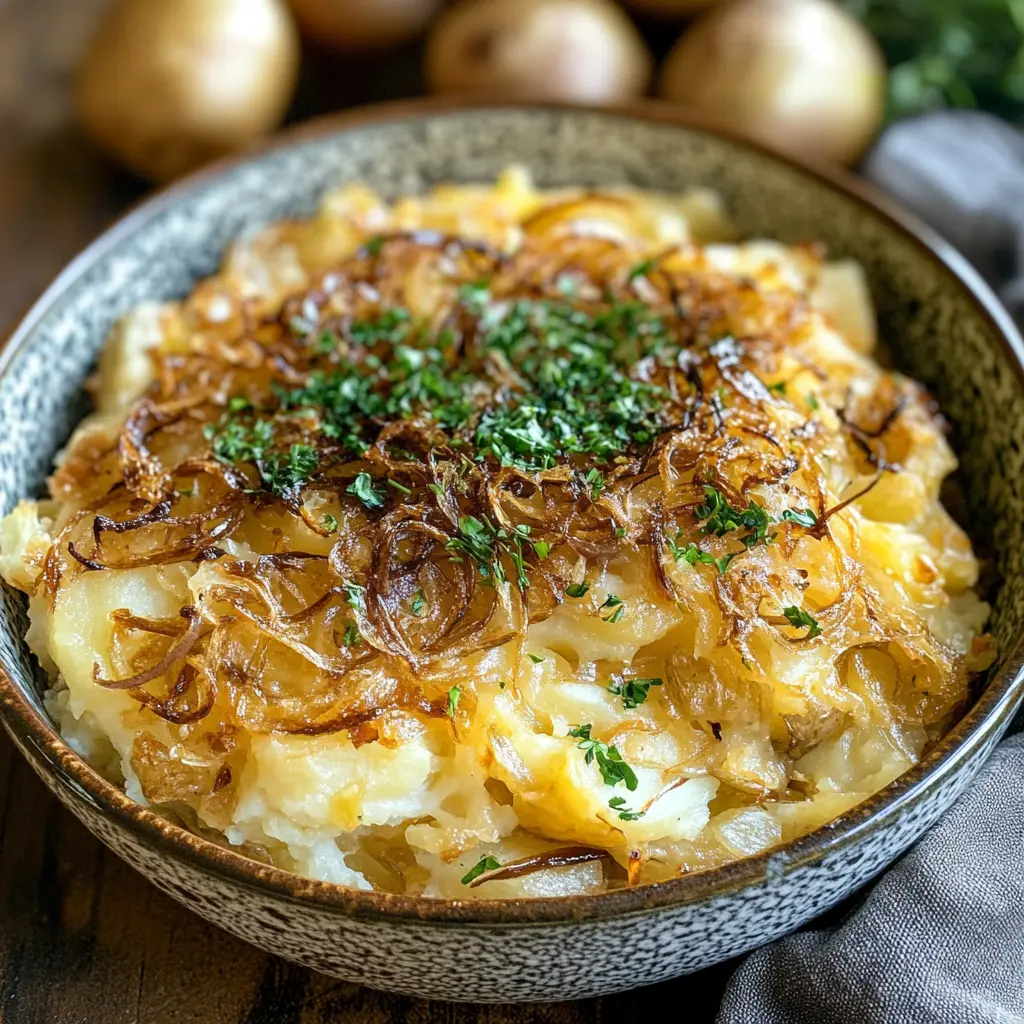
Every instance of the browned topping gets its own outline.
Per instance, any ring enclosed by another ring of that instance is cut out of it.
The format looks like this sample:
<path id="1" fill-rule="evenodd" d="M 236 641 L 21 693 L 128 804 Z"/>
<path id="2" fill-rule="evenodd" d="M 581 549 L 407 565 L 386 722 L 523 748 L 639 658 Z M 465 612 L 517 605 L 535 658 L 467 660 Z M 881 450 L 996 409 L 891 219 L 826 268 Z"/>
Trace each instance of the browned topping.
<path id="1" fill-rule="evenodd" d="M 375 240 L 269 319 L 249 323 L 234 341 L 160 357 L 156 382 L 132 410 L 114 448 L 66 463 L 59 486 L 84 508 L 60 534 L 42 575 L 50 596 L 79 572 L 199 562 L 206 583 L 179 621 L 154 621 L 118 613 L 115 641 L 147 635 L 147 661 L 119 679 L 97 678 L 175 724 L 198 721 L 220 700 L 249 729 L 313 735 L 344 730 L 361 743 L 377 738 L 377 721 L 393 708 L 444 718 L 454 709 L 442 679 L 445 662 L 516 639 L 566 599 L 585 595 L 587 562 L 630 552 L 647 561 L 666 596 L 674 598 L 673 564 L 711 573 L 728 643 L 753 661 L 747 641 L 757 624 L 796 644 L 818 643 L 846 620 L 855 604 L 878 622 L 879 644 L 894 644 L 876 598 L 831 539 L 832 508 L 818 456 L 836 439 L 780 380 L 785 357 L 810 321 L 805 302 L 707 269 L 672 269 L 671 252 L 637 265 L 630 250 L 599 238 L 531 239 L 513 257 L 424 231 Z M 864 475 L 898 471 L 906 414 L 931 415 L 917 387 L 888 377 L 875 396 L 838 410 L 848 455 Z M 842 566 L 845 584 L 833 605 L 766 612 L 773 596 L 808 586 L 788 560 L 803 537 L 811 537 Z M 609 594 L 601 618 L 615 624 L 627 609 Z M 765 506 L 768 490 L 790 507 Z"/>

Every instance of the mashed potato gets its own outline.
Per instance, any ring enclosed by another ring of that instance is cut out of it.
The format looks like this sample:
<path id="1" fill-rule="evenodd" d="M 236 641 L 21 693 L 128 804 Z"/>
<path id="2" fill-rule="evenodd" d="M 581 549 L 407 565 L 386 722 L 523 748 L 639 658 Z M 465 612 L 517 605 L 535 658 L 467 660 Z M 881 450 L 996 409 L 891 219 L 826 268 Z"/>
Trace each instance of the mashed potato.
<path id="1" fill-rule="evenodd" d="M 905 772 L 963 708 L 971 676 L 991 661 L 971 544 L 939 503 L 939 485 L 956 464 L 931 401 L 917 385 L 874 362 L 875 322 L 861 268 L 765 240 L 737 244 L 713 194 L 540 193 L 515 169 L 488 187 L 445 186 L 389 204 L 361 185 L 329 193 L 313 220 L 275 225 L 233 246 L 221 270 L 182 302 L 150 303 L 126 317 L 109 338 L 95 381 L 96 409 L 59 458 L 47 501 L 21 503 L 0 524 L 0 574 L 30 597 L 30 644 L 54 680 L 48 707 L 71 745 L 133 796 L 258 859 L 347 886 L 456 898 L 557 895 L 655 881 L 760 852 L 834 819 Z"/>

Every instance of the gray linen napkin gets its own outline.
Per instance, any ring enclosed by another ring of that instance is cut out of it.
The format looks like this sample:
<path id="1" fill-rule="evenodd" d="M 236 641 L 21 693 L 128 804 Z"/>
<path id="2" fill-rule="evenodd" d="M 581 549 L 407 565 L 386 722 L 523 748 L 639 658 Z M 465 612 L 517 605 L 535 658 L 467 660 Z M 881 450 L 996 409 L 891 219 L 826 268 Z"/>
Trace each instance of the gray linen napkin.
<path id="1" fill-rule="evenodd" d="M 728 982 L 717 1024 L 1024 1024 L 1024 734 L 1005 740 L 973 787 L 909 854 L 890 869 L 836 927 L 801 931 L 747 957 Z M 1020 321 L 1024 318 L 1024 134 L 984 114 L 959 112 L 932 115 L 890 128 L 863 167 L 866 175 L 932 224 L 976 264 Z"/>

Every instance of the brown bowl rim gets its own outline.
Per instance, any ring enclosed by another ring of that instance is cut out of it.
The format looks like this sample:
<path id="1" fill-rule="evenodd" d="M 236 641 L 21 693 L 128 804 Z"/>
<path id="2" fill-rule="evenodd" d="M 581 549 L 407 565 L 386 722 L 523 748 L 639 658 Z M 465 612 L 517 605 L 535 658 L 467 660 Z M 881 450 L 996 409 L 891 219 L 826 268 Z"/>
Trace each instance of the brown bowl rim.
<path id="1" fill-rule="evenodd" d="M 35 710 L 9 675 L 0 668 L 0 720 L 37 772 L 114 820 L 146 845 L 229 881 L 278 897 L 352 916 L 455 924 L 542 924 L 575 920 L 602 919 L 700 900 L 778 878 L 795 867 L 810 864 L 896 819 L 934 787 L 942 784 L 992 736 L 1006 729 L 1024 693 L 1024 636 L 969 711 L 931 753 L 887 787 L 837 819 L 779 848 L 712 869 L 638 887 L 587 895 L 517 899 L 448 900 L 351 889 L 262 864 L 190 832 L 130 799 L 121 789 L 103 779 L 66 745 L 50 722 Z M 855 201 L 868 216 L 879 218 L 912 242 L 950 277 L 993 329 L 1020 385 L 1024 388 L 1024 344 L 1010 316 L 974 268 L 934 230 L 844 169 L 793 158 L 769 145 L 739 135 L 694 112 L 651 99 L 615 107 L 584 107 L 555 103 L 504 103 L 483 99 L 426 98 L 374 104 L 316 118 L 279 133 L 257 147 L 200 170 L 146 198 L 119 219 L 68 264 L 14 328 L 0 354 L 0 377 L 6 373 L 24 342 L 65 289 L 124 239 L 186 194 L 251 158 L 304 141 L 379 124 L 393 124 L 474 111 L 526 109 L 588 114 L 678 127 L 729 141 L 787 165 Z"/>

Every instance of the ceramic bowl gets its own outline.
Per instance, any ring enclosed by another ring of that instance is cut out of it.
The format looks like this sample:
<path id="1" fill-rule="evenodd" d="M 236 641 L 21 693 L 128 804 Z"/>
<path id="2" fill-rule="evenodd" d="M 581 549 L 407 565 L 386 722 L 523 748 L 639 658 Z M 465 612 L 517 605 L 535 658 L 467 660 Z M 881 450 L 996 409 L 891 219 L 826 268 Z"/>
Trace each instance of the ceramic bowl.
<path id="1" fill-rule="evenodd" d="M 553 1000 L 586 997 L 667 979 L 724 960 L 790 931 L 849 895 L 912 844 L 969 785 L 1009 722 L 1021 696 L 1024 530 L 1024 379 L 1021 341 L 1008 317 L 976 274 L 936 236 L 844 176 L 807 169 L 653 105 L 621 112 L 549 108 L 447 106 L 425 102 L 350 113 L 300 129 L 261 153 L 194 177 L 144 204 L 95 243 L 60 276 L 12 336 L 0 362 L 0 500 L 5 513 L 19 496 L 40 492 L 53 457 L 87 407 L 81 386 L 113 321 L 144 299 L 181 297 L 216 266 L 228 242 L 257 225 L 311 212 L 324 189 L 345 181 L 364 180 L 390 197 L 424 190 L 438 181 L 487 181 L 513 161 L 527 165 L 543 186 L 630 184 L 667 190 L 706 185 L 720 192 L 744 234 L 826 242 L 833 254 L 858 258 L 870 274 L 882 331 L 897 365 L 930 386 L 954 428 L 971 534 L 995 567 L 993 631 L 1001 654 L 965 718 L 923 762 L 875 797 L 829 825 L 785 847 L 714 870 L 662 883 L 598 895 L 518 901 L 445 901 L 352 891 L 264 866 L 188 833 L 135 803 L 92 771 L 61 740 L 43 709 L 39 672 L 21 641 L 26 624 L 21 598 L 6 594 L 0 625 L 0 719 L 46 784 L 95 834 L 160 888 L 219 926 L 274 953 L 347 980 L 425 997 L 480 1001 Z"/>

